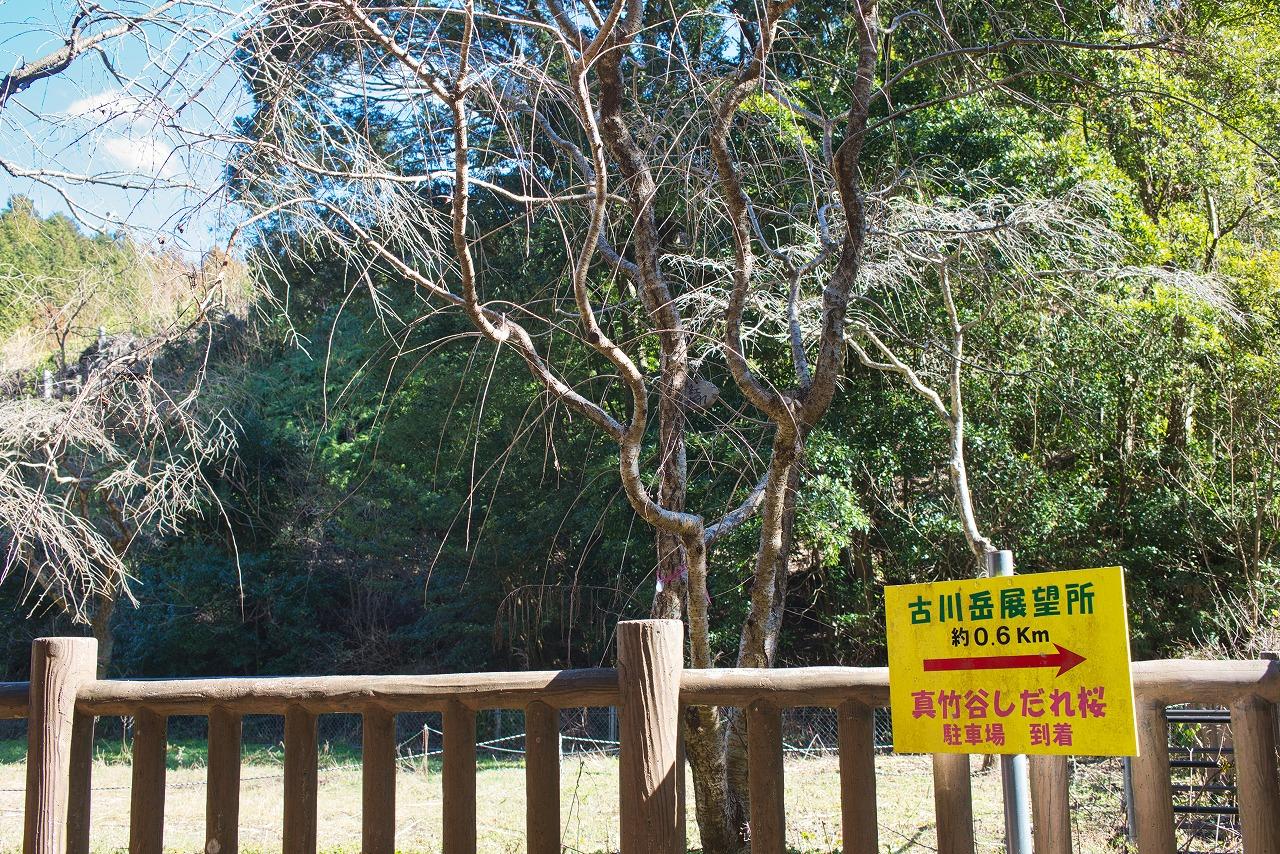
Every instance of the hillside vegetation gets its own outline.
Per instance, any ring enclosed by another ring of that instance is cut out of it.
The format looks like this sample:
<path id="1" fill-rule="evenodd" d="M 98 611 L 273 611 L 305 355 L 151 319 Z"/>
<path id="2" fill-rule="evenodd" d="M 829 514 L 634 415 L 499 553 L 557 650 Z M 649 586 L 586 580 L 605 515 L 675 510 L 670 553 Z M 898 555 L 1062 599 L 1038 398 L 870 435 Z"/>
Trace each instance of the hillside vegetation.
<path id="1" fill-rule="evenodd" d="M 899 226 L 927 201 L 930 216 L 1019 211 L 1069 198 L 1076 243 L 1067 251 L 1046 238 L 1010 263 L 999 240 L 972 249 L 955 281 L 967 330 L 958 381 L 966 415 L 968 476 L 977 519 L 989 540 L 1013 551 L 1020 572 L 1120 564 L 1126 568 L 1135 658 L 1199 652 L 1248 657 L 1280 645 L 1280 218 L 1276 205 L 1280 124 L 1280 27 L 1259 8 L 1231 15 L 1214 4 L 1180 4 L 1187 31 L 1213 51 L 1094 53 L 1071 72 L 1089 84 L 1069 89 L 1057 78 L 1025 83 L 1018 99 L 984 93 L 915 111 L 868 144 L 865 169 Z M 280 218 L 263 220 L 242 260 L 258 285 L 252 306 L 197 344 L 184 338 L 163 350 L 167 388 L 194 388 L 235 438 L 229 460 L 198 465 L 209 492 L 175 523 L 138 535 L 125 556 L 133 598 L 107 617 L 117 639 L 110 669 L 134 675 L 430 671 L 607 663 L 614 621 L 649 614 L 657 578 L 653 531 L 637 519 L 618 480 L 619 448 L 586 419 L 552 402 L 512 349 L 482 341 L 462 312 L 432 308 L 410 278 L 385 265 L 357 265 L 334 245 Z M 778 662 L 883 664 L 883 586 L 973 574 L 974 556 L 957 512 L 945 422 L 899 374 L 848 359 L 830 410 L 805 438 Z M 73 363 L 103 328 L 142 337 L 182 321 L 201 269 L 119 238 L 87 237 L 63 216 L 42 216 L 18 197 L 0 217 L 0 357 L 7 372 Z M 514 208 L 495 194 L 475 204 L 491 298 L 507 306 L 547 307 L 546 347 L 564 347 L 560 296 L 573 261 L 554 214 Z M 732 507 L 751 489 L 771 435 L 738 390 L 723 357 L 713 353 L 694 370 L 712 403 L 690 402 L 688 507 Z M 853 302 L 892 322 L 896 350 L 927 383 L 948 388 L 946 313 L 932 297 L 937 272 L 925 263 L 895 278 L 866 276 Z M 754 520 L 718 542 L 708 577 L 711 652 L 727 662 L 738 650 L 760 535 Z M 80 630 L 60 606 L 23 580 L 22 557 L 13 555 L 0 592 L 0 659 L 10 679 L 23 675 L 30 636 Z M 764 93 L 740 105 L 735 133 L 819 151 L 794 108 Z M 421 166 L 394 115 L 344 100 L 326 120 L 356 128 L 397 169 Z M 807 69 L 794 90 L 819 103 L 855 59 L 833 34 L 822 67 Z M 675 250 L 707 235 L 678 229 L 701 216 L 666 187 L 660 197 L 672 267 L 689 259 Z M 619 340 L 647 342 L 636 303 L 601 272 Z M 614 375 L 585 357 L 565 369 L 621 419 Z M 789 374 L 787 344 L 763 335 L 749 355 L 763 377 Z M 430 184 L 415 199 L 443 223 L 447 196 Z M 761 183 L 774 212 L 801 209 L 785 188 Z M 633 348 L 645 379 L 660 371 L 656 349 L 644 342 Z M 642 444 L 645 471 L 657 470 L 660 440 L 651 424 Z M 316 68 L 348 61 L 342 42 L 316 48 Z M 1131 94 L 1158 86 L 1178 97 L 1144 100 Z M 267 83 L 258 81 L 256 109 L 271 107 Z M 246 200 L 262 187 L 246 177 L 236 188 Z M 935 81 L 907 82 L 927 102 Z M 245 120 L 248 135 L 272 130 Z"/>

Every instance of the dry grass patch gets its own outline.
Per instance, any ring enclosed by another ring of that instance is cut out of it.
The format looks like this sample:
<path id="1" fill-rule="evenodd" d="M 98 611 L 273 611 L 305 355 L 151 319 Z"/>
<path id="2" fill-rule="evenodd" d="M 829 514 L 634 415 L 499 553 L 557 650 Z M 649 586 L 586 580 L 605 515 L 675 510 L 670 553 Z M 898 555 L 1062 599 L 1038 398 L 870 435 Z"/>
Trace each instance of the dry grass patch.
<path id="1" fill-rule="evenodd" d="M 563 758 L 561 779 L 562 845 L 570 852 L 617 851 L 617 759 L 593 754 Z M 883 756 L 877 758 L 877 793 L 882 851 L 893 852 L 936 850 L 930 763 L 927 757 Z M 835 756 L 789 757 L 785 767 L 789 847 L 800 852 L 837 852 L 841 846 L 837 762 Z M 480 851 L 519 852 L 524 851 L 524 769 L 521 763 L 482 762 L 477 781 Z M 397 778 L 397 848 L 406 852 L 441 851 L 441 781 L 438 760 L 403 762 Z M 246 852 L 279 852 L 284 777 L 276 754 L 258 752 L 247 756 L 242 771 L 240 848 Z M 331 757 L 321 771 L 318 800 L 320 849 L 329 852 L 359 852 L 360 839 L 361 787 L 359 765 Z M 166 851 L 199 852 L 204 843 L 205 771 L 201 764 L 171 762 L 165 808 Z M 124 851 L 128 841 L 130 766 L 120 760 L 95 762 L 91 844 L 95 852 Z M 0 852 L 16 852 L 21 848 L 24 766 L 19 760 L 0 764 Z M 999 774 L 975 773 L 973 783 L 978 851 L 995 852 L 1003 849 Z M 1078 852 L 1115 850 L 1109 841 L 1115 826 L 1078 827 Z M 697 832 L 690 816 L 689 847 L 697 848 Z"/>

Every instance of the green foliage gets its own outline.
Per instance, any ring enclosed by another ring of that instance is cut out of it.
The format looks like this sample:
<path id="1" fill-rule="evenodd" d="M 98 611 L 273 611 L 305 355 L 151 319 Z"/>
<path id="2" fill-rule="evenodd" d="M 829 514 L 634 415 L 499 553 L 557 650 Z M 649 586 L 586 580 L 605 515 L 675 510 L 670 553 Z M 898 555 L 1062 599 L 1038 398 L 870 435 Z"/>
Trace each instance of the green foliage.
<path id="1" fill-rule="evenodd" d="M 30 198 L 18 195 L 10 198 L 7 206 L 0 214 L 0 264 L 14 267 L 23 272 L 34 275 L 56 270 L 74 270 L 100 261 L 103 255 L 118 247 L 107 237 L 86 237 L 69 217 L 61 214 L 53 214 L 46 218 L 40 217 Z"/>
<path id="2" fill-rule="evenodd" d="M 248 283 L 238 262 L 231 261 L 223 270 L 224 255 L 214 252 L 197 266 L 174 254 L 143 247 L 124 234 L 87 236 L 64 214 L 41 217 L 28 197 L 14 195 L 0 215 L 0 369 L 26 371 L 42 367 L 63 368 L 96 339 L 101 328 L 111 335 L 126 333 L 142 338 L 175 326 L 193 317 L 200 287 L 215 276 L 223 278 L 219 288 L 229 310 L 239 309 L 248 297 Z"/>
<path id="3" fill-rule="evenodd" d="M 70 219 L 60 213 L 41 219 L 30 198 L 14 195 L 0 215 L 0 339 L 7 338 L 17 331 L 33 324 L 43 326 L 50 312 L 55 312 L 76 297 L 77 287 L 86 276 L 100 272 L 107 277 L 123 275 L 129 264 L 129 252 L 125 247 L 105 237 L 85 237 Z"/>
<path id="4" fill-rule="evenodd" d="M 1053 197 L 1087 182 L 1106 195 L 1110 227 L 1126 241 L 1125 262 L 1213 275 L 1223 288 L 1216 306 L 1169 281 L 1081 275 L 1068 279 L 1070 297 L 1030 301 L 1005 292 L 971 307 L 965 380 L 970 472 L 981 526 L 1026 572 L 1117 564 L 1127 567 L 1135 655 L 1158 656 L 1206 643 L 1225 654 L 1248 655 L 1280 628 L 1280 563 L 1280 224 L 1275 211 L 1280 124 L 1280 34 L 1274 13 L 1240 15 L 1240 4 L 1184 3 L 1160 8 L 1178 17 L 1186 49 L 1080 54 L 1070 71 L 1091 85 L 1071 88 L 1049 75 L 1031 75 L 1017 85 L 1059 107 L 1051 115 L 989 92 L 912 113 L 868 141 L 867 184 L 894 187 L 898 166 L 910 159 L 922 195 L 972 200 L 998 186 Z M 240 466 L 218 484 L 240 552 L 219 536 L 220 520 L 208 519 L 137 558 L 141 607 L 119 615 L 121 671 L 140 674 L 352 672 L 594 664 L 608 659 L 612 622 L 647 612 L 653 584 L 653 536 L 632 514 L 618 487 L 615 452 L 594 427 L 553 408 L 511 354 L 477 344 L 464 320 L 444 313 L 404 324 L 424 311 L 411 286 L 375 273 L 365 282 L 324 253 L 293 259 L 279 251 L 285 225 L 269 224 L 254 258 L 292 323 L 261 320 L 258 347 L 213 366 L 237 402 Z M 894 377 L 850 367 L 829 417 L 810 437 L 804 458 L 781 658 L 784 663 L 883 661 L 883 585 L 970 574 L 974 562 L 959 528 L 948 479 L 945 429 L 925 403 Z M 721 389 L 726 422 L 692 409 L 690 507 L 732 507 L 751 487 L 765 430 L 748 418 L 723 365 L 709 357 L 698 370 Z M 528 242 L 496 228 L 486 240 L 489 299 L 554 307 L 567 263 L 558 223 L 537 219 Z M 71 270 L 122 249 L 109 240 L 82 238 L 61 218 L 41 219 L 18 197 L 0 217 L 0 263 Z M 748 523 L 715 547 L 711 562 L 712 646 L 723 658 L 735 653 L 759 528 Z M 824 21 L 820 61 L 778 60 L 805 103 L 835 115 L 851 65 L 848 19 L 833 18 L 828 7 L 803 3 L 794 14 Z M 734 132 L 774 150 L 818 147 L 790 107 L 761 93 L 743 102 Z M 1017 5 L 1031 27 L 1037 15 L 1069 15 L 1082 40 L 1115 37 L 1111 4 Z M 343 101 L 330 118 L 397 147 L 395 119 Z M 790 182 L 748 175 L 767 231 L 769 211 L 800 203 Z M 903 25 L 883 63 L 890 74 L 932 48 L 916 28 Z M 621 411 L 598 364 L 564 365 L 570 380 Z M 750 353 L 763 375 L 786 383 L 789 367 L 782 343 L 763 340 Z M 965 6 L 975 42 L 994 33 L 1010 2 Z M 692 201 L 663 187 L 654 205 L 673 227 L 696 219 Z M 903 102 L 926 100 L 948 83 L 920 72 L 899 82 Z M 927 307 L 905 307 L 920 353 L 936 352 Z M 10 633 L 3 660 L 21 672 L 29 621 Z M 615 281 L 593 282 L 601 306 L 627 303 Z M 622 309 L 608 314 L 615 339 L 633 340 L 632 318 Z M 0 294 L 0 331 L 30 321 Z M 486 196 L 475 204 L 485 231 L 505 203 Z M 695 20 L 683 37 L 714 42 L 725 34 Z M 639 342 L 637 363 L 656 371 L 653 346 Z M 378 312 L 353 289 L 379 294 Z M 0 585 L 0 595 L 17 608 L 13 585 Z M 549 327 L 548 350 L 563 341 Z M 334 64 L 352 59 L 332 46 Z"/>

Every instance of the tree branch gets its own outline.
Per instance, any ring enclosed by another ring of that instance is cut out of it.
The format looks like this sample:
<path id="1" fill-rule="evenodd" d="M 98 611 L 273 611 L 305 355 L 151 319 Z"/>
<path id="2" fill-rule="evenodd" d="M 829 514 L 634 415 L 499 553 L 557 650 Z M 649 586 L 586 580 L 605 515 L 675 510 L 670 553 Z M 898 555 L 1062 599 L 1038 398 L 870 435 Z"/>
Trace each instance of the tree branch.
<path id="1" fill-rule="evenodd" d="M 178 4 L 177 0 L 172 0 L 160 4 L 143 14 L 127 19 L 121 24 L 87 36 L 83 31 L 98 21 L 83 22 L 84 12 L 72 25 L 72 31 L 64 46 L 16 68 L 0 79 L 0 110 L 5 107 L 11 97 L 22 92 L 38 81 L 54 76 L 66 70 L 77 58 L 110 40 L 117 38 L 137 29 L 144 24 L 154 21 Z"/>

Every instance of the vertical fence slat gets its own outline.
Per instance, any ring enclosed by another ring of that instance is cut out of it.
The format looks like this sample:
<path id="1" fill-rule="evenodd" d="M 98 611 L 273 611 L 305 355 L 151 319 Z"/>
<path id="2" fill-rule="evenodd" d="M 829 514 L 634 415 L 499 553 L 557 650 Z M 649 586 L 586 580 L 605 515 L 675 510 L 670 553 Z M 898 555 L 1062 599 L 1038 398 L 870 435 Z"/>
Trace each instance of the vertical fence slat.
<path id="1" fill-rule="evenodd" d="M 297 706 L 292 706 L 285 711 L 285 765 L 283 827 L 283 854 L 315 854 L 317 840 L 317 797 L 318 779 L 317 756 L 317 715 Z"/>
<path id="2" fill-rule="evenodd" d="M 1029 756 L 1029 765 L 1034 847 L 1035 854 L 1071 854 L 1073 845 L 1070 818 L 1070 795 L 1069 791 L 1070 771 L 1067 756 Z"/>
<path id="3" fill-rule="evenodd" d="M 395 847 L 396 758 L 395 715 L 382 709 L 370 709 L 363 714 L 362 733 L 362 854 L 393 854 Z"/>
<path id="4" fill-rule="evenodd" d="M 145 708 L 135 712 L 132 749 L 132 775 L 130 799 L 130 825 L 129 846 L 130 854 L 162 854 L 166 772 L 167 718 Z"/>
<path id="5" fill-rule="evenodd" d="M 445 708 L 443 719 L 443 843 L 443 854 L 475 854 L 477 847 L 476 816 L 476 713 L 457 701 L 451 701 Z"/>
<path id="6" fill-rule="evenodd" d="M 70 757 L 70 772 L 67 823 L 67 854 L 88 854 L 90 847 L 90 828 L 94 729 L 96 718 L 92 715 L 76 713 L 73 721 Z"/>
<path id="7" fill-rule="evenodd" d="M 1280 854 L 1280 782 L 1277 777 L 1276 706 L 1254 695 L 1236 701 L 1231 708 L 1231 727 L 1236 767 L 1239 813 L 1245 854 Z"/>
<path id="8" fill-rule="evenodd" d="M 686 707 L 679 704 L 677 712 L 677 748 L 675 774 L 676 780 L 676 794 L 678 810 L 677 821 L 681 838 L 687 838 L 687 782 L 686 778 L 688 766 L 684 723 L 686 719 Z"/>
<path id="9" fill-rule="evenodd" d="M 238 824 L 241 764 L 242 720 L 239 715 L 221 707 L 214 707 L 208 716 L 208 756 L 206 802 L 206 835 L 205 854 L 235 854 L 238 849 Z"/>
<path id="10" fill-rule="evenodd" d="M 96 641 L 91 638 L 40 638 L 33 641 L 31 655 L 23 854 L 62 854 L 66 844 L 75 719 L 74 706 L 79 686 L 94 679 L 96 668 Z"/>
<path id="11" fill-rule="evenodd" d="M 525 729 L 526 825 L 528 854 L 560 854 L 560 790 L 559 711 L 541 702 L 532 702 L 525 708 Z"/>
<path id="12" fill-rule="evenodd" d="M 939 854 L 974 854 L 975 850 L 970 772 L 970 759 L 968 754 L 933 754 L 934 795 Z"/>
<path id="13" fill-rule="evenodd" d="M 878 835 L 875 766 L 874 710 L 859 702 L 850 700 L 842 703 L 838 709 L 839 769 L 840 777 L 843 850 L 846 854 L 878 854 Z"/>
<path id="14" fill-rule="evenodd" d="M 748 783 L 750 798 L 751 854 L 785 854 L 785 821 L 783 747 L 781 728 L 781 711 L 769 704 L 757 701 L 746 709 L 747 728 Z"/>
<path id="15" fill-rule="evenodd" d="M 620 733 L 619 781 L 620 785 L 620 854 L 685 854 L 684 825 L 679 821 L 678 784 L 679 691 L 683 666 L 683 623 L 672 620 L 620 621 L 617 626 Z"/>
<path id="16" fill-rule="evenodd" d="M 1134 832 L 1140 854 L 1168 854 L 1176 849 L 1168 745 L 1168 728 L 1163 706 L 1140 700 L 1136 708 L 1139 756 L 1132 760 L 1134 810 L 1136 825 Z"/>

